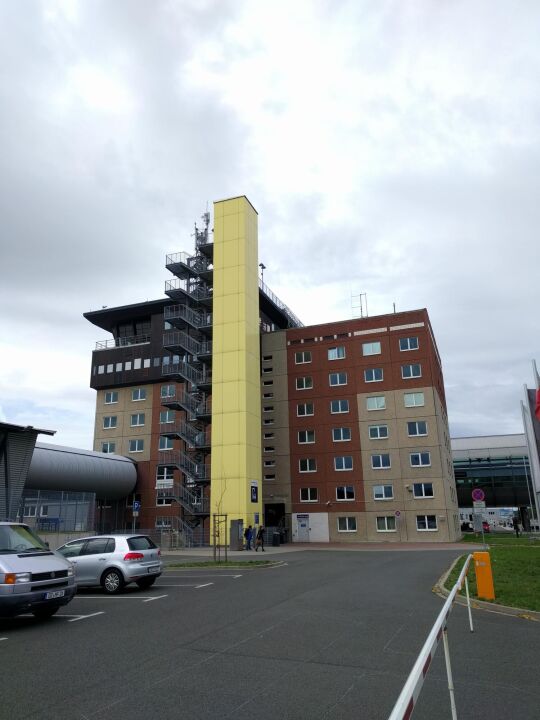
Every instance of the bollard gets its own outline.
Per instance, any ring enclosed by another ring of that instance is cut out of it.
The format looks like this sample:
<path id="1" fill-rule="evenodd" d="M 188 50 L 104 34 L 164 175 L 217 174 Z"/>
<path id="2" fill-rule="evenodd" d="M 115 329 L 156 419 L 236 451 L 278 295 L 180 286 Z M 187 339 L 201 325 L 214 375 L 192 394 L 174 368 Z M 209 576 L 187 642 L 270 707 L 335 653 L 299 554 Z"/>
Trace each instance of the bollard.
<path id="1" fill-rule="evenodd" d="M 488 600 L 494 600 L 495 598 L 493 579 L 489 552 L 474 552 L 473 555 L 477 586 L 477 595 L 479 599 Z"/>

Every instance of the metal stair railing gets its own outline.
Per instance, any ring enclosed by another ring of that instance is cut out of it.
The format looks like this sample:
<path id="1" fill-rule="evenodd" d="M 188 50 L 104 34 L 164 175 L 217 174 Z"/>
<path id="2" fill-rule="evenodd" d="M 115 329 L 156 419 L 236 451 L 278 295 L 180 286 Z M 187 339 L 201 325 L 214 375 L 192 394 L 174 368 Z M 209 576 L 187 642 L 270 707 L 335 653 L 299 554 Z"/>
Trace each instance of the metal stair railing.
<path id="1" fill-rule="evenodd" d="M 174 297 L 179 291 L 197 301 L 208 300 L 212 298 L 213 288 L 205 283 L 194 283 L 191 281 L 178 278 L 173 278 L 175 279 L 165 281 L 165 294 Z"/>
<path id="2" fill-rule="evenodd" d="M 210 467 L 202 463 L 195 462 L 184 453 L 179 451 L 160 451 L 159 465 L 173 465 L 179 468 L 187 475 L 195 480 L 202 481 L 206 481 L 210 480 Z"/>
<path id="3" fill-rule="evenodd" d="M 165 332 L 163 336 L 163 347 L 182 347 L 194 356 L 203 355 L 210 355 L 212 351 L 212 341 L 200 341 L 184 332 L 178 330 Z"/>
<path id="4" fill-rule="evenodd" d="M 209 498 L 200 495 L 190 490 L 185 486 L 175 482 L 172 488 L 164 489 L 157 489 L 157 497 L 164 497 L 173 498 L 179 502 L 185 509 L 193 515 L 205 515 L 209 514 Z"/>
<path id="5" fill-rule="evenodd" d="M 211 326 L 212 324 L 212 314 L 196 310 L 186 305 L 179 304 L 179 305 L 166 306 L 164 309 L 164 320 L 175 323 L 173 322 L 179 319 L 183 320 L 192 326 L 198 329 Z"/>
<path id="6" fill-rule="evenodd" d="M 180 435 L 186 442 L 194 447 L 199 448 L 210 447 L 211 443 L 209 431 L 201 430 L 189 423 L 183 422 L 179 422 L 175 424 L 169 424 L 160 431 L 160 434 L 165 436 L 176 435 Z"/>
<path id="7" fill-rule="evenodd" d="M 182 264 L 195 273 L 199 273 L 207 271 L 212 264 L 209 259 L 201 255 L 190 255 L 185 252 L 177 252 L 177 253 L 166 254 L 166 268 L 171 269 L 171 266 Z"/>
<path id="8" fill-rule="evenodd" d="M 182 406 L 189 414 L 191 419 L 202 418 L 206 416 L 211 416 L 212 408 L 211 398 L 207 397 L 204 393 L 191 393 L 185 390 L 178 390 L 176 394 L 171 396 L 165 397 L 160 400 L 163 405 L 178 404 Z"/>
<path id="9" fill-rule="evenodd" d="M 211 384 L 211 373 L 206 371 L 205 369 L 199 370 L 186 362 L 182 361 L 177 363 L 172 363 L 162 366 L 162 375 L 181 375 L 182 377 L 195 385 L 202 385 Z"/>

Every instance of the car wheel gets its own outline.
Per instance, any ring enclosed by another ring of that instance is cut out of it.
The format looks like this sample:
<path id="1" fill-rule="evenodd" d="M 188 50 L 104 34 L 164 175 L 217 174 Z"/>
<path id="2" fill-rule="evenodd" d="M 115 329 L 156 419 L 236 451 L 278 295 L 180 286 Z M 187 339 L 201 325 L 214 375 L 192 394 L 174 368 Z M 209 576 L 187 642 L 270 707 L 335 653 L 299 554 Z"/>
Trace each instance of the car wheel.
<path id="1" fill-rule="evenodd" d="M 32 613 L 34 617 L 40 620 L 44 620 L 49 618 L 53 616 L 59 610 L 59 606 L 55 606 L 53 607 L 48 607 L 36 609 Z"/>
<path id="2" fill-rule="evenodd" d="M 152 586 L 155 582 L 156 578 L 154 577 L 149 577 L 147 578 L 143 578 L 139 580 L 136 581 L 137 586 L 141 589 L 146 589 Z"/>
<path id="3" fill-rule="evenodd" d="M 124 586 L 125 582 L 121 572 L 115 569 L 109 569 L 102 574 L 101 584 L 105 593 L 110 594 L 115 594 L 120 592 Z"/>

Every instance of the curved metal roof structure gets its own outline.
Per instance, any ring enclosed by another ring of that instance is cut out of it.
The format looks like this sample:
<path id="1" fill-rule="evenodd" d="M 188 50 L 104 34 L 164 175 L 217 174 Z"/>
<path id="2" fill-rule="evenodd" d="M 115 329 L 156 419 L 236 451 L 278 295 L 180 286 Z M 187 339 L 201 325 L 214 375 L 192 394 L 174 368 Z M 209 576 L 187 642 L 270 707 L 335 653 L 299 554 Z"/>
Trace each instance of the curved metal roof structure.
<path id="1" fill-rule="evenodd" d="M 137 478 L 136 464 L 131 459 L 118 455 L 102 453 L 44 443 L 36 443 L 26 481 L 26 487 L 38 490 L 56 490 L 76 492 L 94 492 L 98 499 L 116 500 L 126 496 L 133 492 Z"/>

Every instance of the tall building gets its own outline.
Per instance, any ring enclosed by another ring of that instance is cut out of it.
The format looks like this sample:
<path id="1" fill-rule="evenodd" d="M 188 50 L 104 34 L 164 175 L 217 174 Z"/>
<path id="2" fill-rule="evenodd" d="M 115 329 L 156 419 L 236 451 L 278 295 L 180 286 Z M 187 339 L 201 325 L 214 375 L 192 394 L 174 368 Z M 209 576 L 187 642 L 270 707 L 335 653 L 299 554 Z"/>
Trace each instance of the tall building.
<path id="1" fill-rule="evenodd" d="M 167 256 L 166 267 L 174 276 L 165 282 L 165 299 L 86 313 L 85 318 L 112 334 L 112 339 L 98 342 L 92 358 L 91 386 L 97 390 L 94 450 L 125 455 L 137 461 L 138 475 L 136 498 L 142 504 L 136 520 L 130 515 L 133 497 L 125 499 L 125 525 L 176 531 L 188 544 L 209 542 L 218 519 L 230 521 L 283 528 L 297 541 L 412 540 L 453 540 L 459 533 L 441 364 L 426 310 L 306 327 L 258 277 L 257 212 L 244 196 L 214 203 L 214 230 L 206 213 L 203 228 L 195 230 L 195 254 L 177 253 Z"/>

